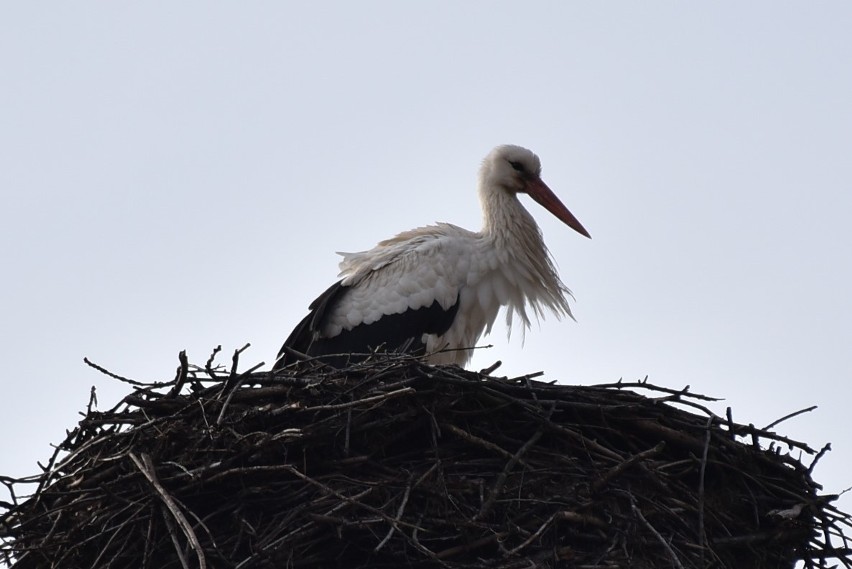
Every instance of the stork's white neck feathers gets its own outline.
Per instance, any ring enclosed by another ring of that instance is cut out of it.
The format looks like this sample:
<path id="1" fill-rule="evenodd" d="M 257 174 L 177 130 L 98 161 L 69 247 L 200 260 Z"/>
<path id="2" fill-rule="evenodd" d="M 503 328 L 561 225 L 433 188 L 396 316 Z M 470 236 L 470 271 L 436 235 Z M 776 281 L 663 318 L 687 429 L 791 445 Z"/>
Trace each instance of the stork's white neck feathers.
<path id="1" fill-rule="evenodd" d="M 495 148 L 485 159 L 480 170 L 478 191 L 483 212 L 483 227 L 480 234 L 488 250 L 500 252 L 499 258 L 502 262 L 499 269 L 511 290 L 508 299 L 506 320 L 510 333 L 514 313 L 518 314 L 524 329 L 531 324 L 525 308 L 529 305 L 537 317 L 542 317 L 545 307 L 558 316 L 565 315 L 573 318 L 567 298 L 572 293 L 560 280 L 539 228 L 533 217 L 521 203 L 517 194 L 527 192 L 531 183 L 540 183 L 541 164 L 537 156 L 525 148 L 507 145 Z"/>

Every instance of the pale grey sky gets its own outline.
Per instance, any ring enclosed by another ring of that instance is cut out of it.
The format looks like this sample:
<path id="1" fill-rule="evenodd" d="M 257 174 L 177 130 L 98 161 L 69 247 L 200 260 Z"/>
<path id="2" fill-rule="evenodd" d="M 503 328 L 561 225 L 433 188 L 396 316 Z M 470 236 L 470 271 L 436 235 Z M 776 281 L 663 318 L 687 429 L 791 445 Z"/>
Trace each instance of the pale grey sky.
<path id="1" fill-rule="evenodd" d="M 248 341 L 245 366 L 271 359 L 310 301 L 336 278 L 337 250 L 363 250 L 401 230 L 442 220 L 477 229 L 481 220 L 474 185 L 479 162 L 492 147 L 506 142 L 528 146 L 542 158 L 545 180 L 594 236 L 586 241 L 530 201 L 565 282 L 575 291 L 577 323 L 549 319 L 522 338 L 499 327 L 472 368 L 503 360 L 502 374 L 546 371 L 545 379 L 582 383 L 641 379 L 724 398 L 738 421 L 760 425 L 814 403 L 820 409 L 780 425 L 779 431 L 818 447 L 831 440 L 833 448 L 815 473 L 832 493 L 851 486 L 852 441 L 847 433 L 852 391 L 852 272 L 849 249 L 852 244 L 852 2 L 480 2 L 289 2 L 4 3 L 0 9 L 0 184 L 5 222 L 0 227 L 3 387 L 0 402 L 0 475 L 34 474 L 85 406 L 93 384 L 105 409 L 128 391 L 83 365 L 84 355 L 120 374 L 143 380 L 171 379 L 181 348 L 198 364 L 220 343 L 226 356 Z"/>

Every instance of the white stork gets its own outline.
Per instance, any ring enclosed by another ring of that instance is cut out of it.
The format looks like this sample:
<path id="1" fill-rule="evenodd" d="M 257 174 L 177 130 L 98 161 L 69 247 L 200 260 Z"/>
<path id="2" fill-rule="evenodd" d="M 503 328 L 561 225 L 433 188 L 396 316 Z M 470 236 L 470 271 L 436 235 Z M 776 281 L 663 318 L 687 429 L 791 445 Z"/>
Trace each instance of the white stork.
<path id="1" fill-rule="evenodd" d="M 591 236 L 541 179 L 541 163 L 534 153 L 520 146 L 504 145 L 494 148 L 483 161 L 479 174 L 478 190 L 484 217 L 483 228 L 477 233 L 444 222 L 407 231 L 380 243 L 368 251 L 341 254 L 339 281 L 323 293 L 309 307 L 310 313 L 297 325 L 280 350 L 274 369 L 279 369 L 303 355 L 336 357 L 320 358 L 333 366 L 341 366 L 376 349 L 427 354 L 429 363 L 466 365 L 482 332 L 489 333 L 501 306 L 507 307 L 506 321 L 510 332 L 515 313 L 527 329 L 530 325 L 528 307 L 540 319 L 547 308 L 557 316 L 572 316 L 567 297 L 572 294 L 559 278 L 537 224 L 518 199 L 518 194 L 527 194 L 562 221 L 585 237 Z"/>

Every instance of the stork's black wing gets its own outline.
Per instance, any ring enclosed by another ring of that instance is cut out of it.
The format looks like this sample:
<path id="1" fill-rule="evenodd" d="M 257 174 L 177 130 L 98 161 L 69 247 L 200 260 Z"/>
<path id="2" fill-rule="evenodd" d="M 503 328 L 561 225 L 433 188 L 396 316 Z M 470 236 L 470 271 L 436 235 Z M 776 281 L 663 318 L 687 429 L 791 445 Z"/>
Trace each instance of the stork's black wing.
<path id="1" fill-rule="evenodd" d="M 455 318 L 459 304 L 458 299 L 449 309 L 444 309 L 436 300 L 430 306 L 407 310 L 401 313 L 384 315 L 371 324 L 361 324 L 331 337 L 323 337 L 321 331 L 329 314 L 341 303 L 345 302 L 346 294 L 351 289 L 338 281 L 311 303 L 308 314 L 295 328 L 282 346 L 273 369 L 278 370 L 299 357 L 292 352 L 321 357 L 322 361 L 336 367 L 344 367 L 347 363 L 362 359 L 375 350 L 421 354 L 426 350 L 422 338 L 424 334 L 442 334 L 448 330 Z"/>

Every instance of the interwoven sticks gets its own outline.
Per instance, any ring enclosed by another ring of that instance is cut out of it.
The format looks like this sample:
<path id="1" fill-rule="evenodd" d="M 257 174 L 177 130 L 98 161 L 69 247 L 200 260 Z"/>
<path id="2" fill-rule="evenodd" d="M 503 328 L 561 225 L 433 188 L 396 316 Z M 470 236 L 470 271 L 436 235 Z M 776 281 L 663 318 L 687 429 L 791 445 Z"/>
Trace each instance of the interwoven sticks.
<path id="1" fill-rule="evenodd" d="M 702 404 L 709 398 L 640 382 L 592 386 L 556 385 L 525 378 L 497 378 L 452 367 L 436 368 L 410 357 L 387 355 L 340 371 L 309 361 L 277 373 L 221 371 L 182 364 L 175 381 L 136 386 L 120 405 L 107 412 L 90 411 L 61 446 L 50 468 L 36 478 L 4 481 L 17 496 L 27 487 L 36 494 L 0 509 L 1 557 L 18 569 L 49 567 L 142 568 L 427 567 L 476 568 L 581 567 L 790 568 L 800 559 L 806 567 L 852 566 L 852 558 L 842 531 L 850 526 L 849 517 L 831 506 L 832 496 L 820 496 L 809 467 L 792 454 L 816 455 L 808 445 L 710 413 Z"/>

